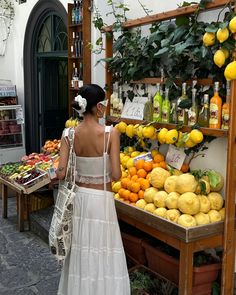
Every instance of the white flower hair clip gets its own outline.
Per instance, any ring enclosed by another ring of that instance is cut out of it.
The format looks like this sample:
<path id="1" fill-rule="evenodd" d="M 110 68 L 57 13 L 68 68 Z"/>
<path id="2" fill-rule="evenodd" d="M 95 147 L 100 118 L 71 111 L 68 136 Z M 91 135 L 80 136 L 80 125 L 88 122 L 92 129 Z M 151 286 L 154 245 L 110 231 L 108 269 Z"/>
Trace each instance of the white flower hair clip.
<path id="1" fill-rule="evenodd" d="M 74 100 L 78 103 L 81 109 L 79 110 L 75 110 L 80 114 L 78 115 L 82 116 L 86 109 L 87 104 L 87 100 L 80 95 L 76 96 Z"/>

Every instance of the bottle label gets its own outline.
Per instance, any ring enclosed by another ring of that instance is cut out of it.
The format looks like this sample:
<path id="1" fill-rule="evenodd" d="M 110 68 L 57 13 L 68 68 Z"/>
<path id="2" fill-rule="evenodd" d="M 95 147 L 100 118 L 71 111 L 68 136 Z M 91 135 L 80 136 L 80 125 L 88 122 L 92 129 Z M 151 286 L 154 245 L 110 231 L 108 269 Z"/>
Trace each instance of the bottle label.
<path id="1" fill-rule="evenodd" d="M 184 122 L 184 109 L 178 108 L 178 112 L 177 110 L 178 116 L 178 122 Z"/>
<path id="2" fill-rule="evenodd" d="M 210 118 L 209 123 L 212 125 L 217 125 L 219 120 L 218 119 L 219 112 L 218 107 L 218 105 L 213 103 L 211 103 L 210 106 Z"/>
<path id="3" fill-rule="evenodd" d="M 197 116 L 195 111 L 193 110 L 189 110 L 188 115 L 188 123 L 191 127 L 192 126 L 197 123 Z"/>
<path id="4" fill-rule="evenodd" d="M 229 114 L 228 110 L 224 110 L 223 108 L 222 113 L 222 129 L 228 130 L 229 128 Z"/>
<path id="5" fill-rule="evenodd" d="M 168 115 L 168 111 L 165 109 L 163 109 L 162 114 L 162 122 L 167 123 L 169 122 Z"/>
<path id="6" fill-rule="evenodd" d="M 155 120 L 159 120 L 161 117 L 161 112 L 160 103 L 157 101 L 153 103 L 153 119 Z"/>

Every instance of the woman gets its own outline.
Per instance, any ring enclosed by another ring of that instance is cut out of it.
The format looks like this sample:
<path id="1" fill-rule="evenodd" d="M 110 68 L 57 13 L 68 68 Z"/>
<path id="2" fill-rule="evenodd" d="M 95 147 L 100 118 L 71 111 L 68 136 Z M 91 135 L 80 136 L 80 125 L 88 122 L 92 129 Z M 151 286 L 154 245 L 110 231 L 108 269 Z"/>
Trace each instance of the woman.
<path id="1" fill-rule="evenodd" d="M 76 182 L 78 185 L 78 191 L 75 198 L 73 221 L 73 231 L 71 251 L 65 261 L 63 268 L 59 286 L 58 295 L 130 295 L 129 279 L 124 252 L 115 209 L 113 195 L 111 191 L 111 181 L 119 179 L 121 175 L 119 154 L 120 150 L 120 145 L 119 134 L 116 129 L 102 126 L 98 123 L 99 118 L 102 118 L 106 109 L 105 93 L 101 87 L 94 84 L 90 84 L 79 89 L 79 94 L 75 99 L 73 106 L 74 110 L 83 116 L 83 120 L 75 130 L 74 148 L 76 155 Z M 57 175 L 60 180 L 64 179 L 67 165 L 69 151 L 67 138 L 62 137 L 60 155 L 60 161 Z"/>

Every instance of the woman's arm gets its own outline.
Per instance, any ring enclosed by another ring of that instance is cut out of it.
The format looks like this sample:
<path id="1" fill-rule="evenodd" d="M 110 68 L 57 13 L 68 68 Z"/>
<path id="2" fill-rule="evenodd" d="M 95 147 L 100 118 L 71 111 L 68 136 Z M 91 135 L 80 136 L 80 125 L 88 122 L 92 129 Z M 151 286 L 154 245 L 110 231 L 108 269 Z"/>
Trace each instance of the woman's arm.
<path id="1" fill-rule="evenodd" d="M 66 174 L 67 167 L 69 155 L 69 144 L 68 140 L 64 137 L 61 138 L 60 156 L 58 168 L 56 172 L 57 176 L 57 177 L 59 180 L 63 180 L 65 178 Z"/>
<path id="2" fill-rule="evenodd" d="M 120 179 L 121 175 L 120 160 L 120 135 L 119 131 L 115 128 L 113 128 L 111 134 L 111 139 L 110 156 L 111 162 L 112 176 L 112 180 L 116 181 Z"/>

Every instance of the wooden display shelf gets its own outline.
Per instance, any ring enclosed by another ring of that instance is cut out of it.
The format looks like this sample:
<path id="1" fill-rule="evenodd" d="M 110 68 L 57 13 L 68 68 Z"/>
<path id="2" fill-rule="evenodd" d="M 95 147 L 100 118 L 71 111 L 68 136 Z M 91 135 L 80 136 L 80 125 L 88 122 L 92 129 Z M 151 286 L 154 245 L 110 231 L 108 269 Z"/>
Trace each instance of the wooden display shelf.
<path id="1" fill-rule="evenodd" d="M 136 84 L 155 84 L 159 83 L 161 84 L 165 84 L 166 80 L 159 77 L 155 77 L 151 78 L 146 78 L 139 80 L 134 80 L 129 83 Z M 192 81 L 195 80 L 196 80 L 198 85 L 204 86 L 209 85 L 213 85 L 214 82 L 213 79 L 209 78 L 201 79 L 196 79 L 198 78 L 190 80 L 185 81 L 188 85 L 192 85 Z M 180 85 L 184 82 L 179 79 L 176 79 L 175 83 L 178 85 Z"/>
<path id="2" fill-rule="evenodd" d="M 228 133 L 228 131 L 221 129 L 201 128 L 200 129 L 204 135 L 218 137 L 227 137 Z M 145 124 L 151 123 L 147 121 L 134 120 L 122 118 L 118 118 L 113 116 L 107 116 L 106 118 L 107 122 L 112 123 L 118 123 L 121 121 L 123 121 L 127 123 L 128 124 Z M 160 123 L 154 122 L 152 125 L 157 128 L 167 128 L 168 130 L 176 128 L 177 126 L 176 124 L 164 123 Z M 189 132 L 192 130 L 190 126 L 186 126 L 184 125 L 180 130 L 184 132 Z"/>
<path id="3" fill-rule="evenodd" d="M 67 26 L 70 28 L 74 28 L 81 27 L 82 26 L 82 22 L 81 22 L 77 24 L 71 24 Z"/>
<path id="4" fill-rule="evenodd" d="M 175 238 L 184 242 L 188 243 L 214 236 L 218 234 L 223 234 L 224 222 L 222 221 L 209 224 L 202 226 L 198 226 L 194 227 L 186 228 L 168 220 L 152 214 L 148 212 L 131 205 L 125 203 L 116 199 L 115 203 L 118 215 L 125 216 L 129 217 L 138 222 L 141 222 L 147 225 L 154 230 L 156 230 L 162 233 L 167 234 Z"/>

